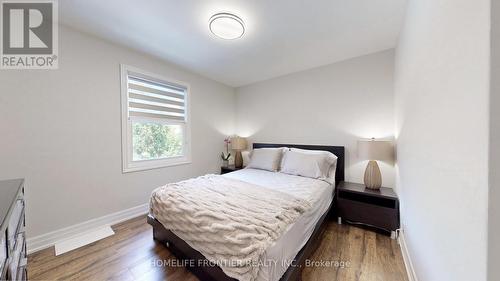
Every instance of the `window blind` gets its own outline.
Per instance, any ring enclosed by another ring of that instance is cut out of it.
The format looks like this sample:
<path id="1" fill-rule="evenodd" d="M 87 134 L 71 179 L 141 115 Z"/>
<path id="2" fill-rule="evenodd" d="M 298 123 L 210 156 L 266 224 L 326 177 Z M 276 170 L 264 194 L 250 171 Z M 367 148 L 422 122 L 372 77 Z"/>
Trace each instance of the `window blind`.
<path id="1" fill-rule="evenodd" d="M 129 116 L 133 116 L 164 119 L 180 121 L 186 121 L 186 88 L 159 82 L 128 74 L 127 76 L 128 94 L 128 112 Z"/>

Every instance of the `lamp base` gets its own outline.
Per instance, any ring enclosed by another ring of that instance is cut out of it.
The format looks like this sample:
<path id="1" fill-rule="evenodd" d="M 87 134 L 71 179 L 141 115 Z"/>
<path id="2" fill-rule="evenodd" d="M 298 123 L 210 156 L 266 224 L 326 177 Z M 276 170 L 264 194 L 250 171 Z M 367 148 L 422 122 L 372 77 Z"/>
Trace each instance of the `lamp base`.
<path id="1" fill-rule="evenodd" d="M 382 182 L 381 173 L 378 165 L 376 161 L 372 160 L 368 162 L 364 175 L 364 183 L 367 189 L 372 189 L 376 190 L 380 189 Z"/>
<path id="2" fill-rule="evenodd" d="M 243 161 L 242 154 L 240 150 L 237 150 L 235 154 L 235 168 L 242 168 L 243 166 Z"/>

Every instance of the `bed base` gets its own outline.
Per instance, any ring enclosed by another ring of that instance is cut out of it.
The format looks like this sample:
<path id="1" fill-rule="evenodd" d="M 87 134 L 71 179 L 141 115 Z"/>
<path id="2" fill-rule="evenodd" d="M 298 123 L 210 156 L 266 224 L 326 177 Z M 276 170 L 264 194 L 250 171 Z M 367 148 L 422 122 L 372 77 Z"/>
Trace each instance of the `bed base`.
<path id="1" fill-rule="evenodd" d="M 208 266 L 206 258 L 199 252 L 191 247 L 184 241 L 166 228 L 157 220 L 152 215 L 148 215 L 147 221 L 153 228 L 153 238 L 166 246 L 173 255 L 178 259 L 182 261 L 191 261 L 185 263 L 188 270 L 198 277 L 201 281 L 235 281 L 236 279 L 230 277 L 225 274 L 219 266 Z M 318 247 L 321 242 L 321 238 L 326 230 L 329 214 L 335 201 L 333 199 L 328 209 L 322 216 L 316 225 L 312 235 L 304 246 L 298 253 L 295 258 L 293 263 L 281 277 L 280 281 L 300 281 L 302 277 L 302 271 L 305 266 L 305 262 L 314 252 Z"/>

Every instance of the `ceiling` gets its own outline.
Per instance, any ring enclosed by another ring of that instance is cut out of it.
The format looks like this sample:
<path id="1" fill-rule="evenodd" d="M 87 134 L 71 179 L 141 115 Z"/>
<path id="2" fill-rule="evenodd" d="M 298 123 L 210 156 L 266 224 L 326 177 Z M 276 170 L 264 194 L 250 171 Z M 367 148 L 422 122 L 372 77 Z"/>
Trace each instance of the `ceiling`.
<path id="1" fill-rule="evenodd" d="M 59 1 L 60 21 L 66 25 L 155 56 L 228 85 L 236 87 L 271 78 L 395 47 L 404 16 L 405 0 L 261 0 L 82 0 Z M 217 12 L 231 12 L 242 18 L 246 26 L 246 32 L 242 38 L 235 40 L 222 40 L 215 37 L 208 31 L 208 19 Z"/>

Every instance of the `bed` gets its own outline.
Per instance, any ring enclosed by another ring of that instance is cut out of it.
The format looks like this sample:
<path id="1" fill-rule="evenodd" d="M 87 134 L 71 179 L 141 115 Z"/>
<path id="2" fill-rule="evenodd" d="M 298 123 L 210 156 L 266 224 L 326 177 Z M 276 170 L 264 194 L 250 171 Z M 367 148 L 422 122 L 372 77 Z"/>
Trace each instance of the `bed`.
<path id="1" fill-rule="evenodd" d="M 273 244 L 267 247 L 263 256 L 263 260 L 274 261 L 260 268 L 257 280 L 300 280 L 304 262 L 315 250 L 319 244 L 321 236 L 325 228 L 328 215 L 333 206 L 335 185 L 321 180 L 254 169 L 244 169 L 226 174 L 222 177 L 229 179 L 233 179 L 261 186 L 267 186 L 281 192 L 285 192 L 297 198 L 306 198 L 313 203 L 309 209 L 303 213 L 291 224 L 287 228 Z M 154 239 L 166 245 L 169 249 L 178 259 L 188 261 L 185 266 L 201 280 L 214 280 L 223 281 L 236 279 L 230 277 L 218 266 L 206 262 L 206 257 L 164 226 L 151 213 L 148 217 L 148 223 L 153 226 L 153 235 Z M 334 179 L 336 183 L 344 180 L 344 147 L 334 146 L 300 145 L 282 144 L 254 143 L 252 148 L 269 148 L 286 147 L 310 150 L 316 150 L 329 151 L 337 156 Z"/>

